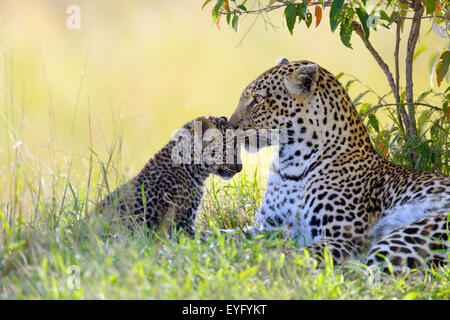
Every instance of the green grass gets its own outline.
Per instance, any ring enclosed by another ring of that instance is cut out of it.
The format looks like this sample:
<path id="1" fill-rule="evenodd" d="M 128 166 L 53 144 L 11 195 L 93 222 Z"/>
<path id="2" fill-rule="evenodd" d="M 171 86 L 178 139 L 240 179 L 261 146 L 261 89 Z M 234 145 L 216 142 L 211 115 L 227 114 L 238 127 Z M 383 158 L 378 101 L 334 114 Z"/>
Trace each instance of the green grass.
<path id="1" fill-rule="evenodd" d="M 102 216 L 97 215 L 93 209 L 101 197 L 132 176 L 123 156 L 123 129 L 119 120 L 114 125 L 114 136 L 105 140 L 114 141 L 107 149 L 106 156 L 89 145 L 90 153 L 86 158 L 60 153 L 49 163 L 42 162 L 24 144 L 20 146 L 21 136 L 5 115 L 3 119 L 9 134 L 0 164 L 0 181 L 3 187 L 0 191 L 0 299 L 252 299 L 450 299 L 450 267 L 445 267 L 436 271 L 425 270 L 396 276 L 381 274 L 378 269 L 369 269 L 353 260 L 343 266 L 333 266 L 330 261 L 323 267 L 318 267 L 317 262 L 302 249 L 297 247 L 288 239 L 267 238 L 247 239 L 237 242 L 219 233 L 204 242 L 181 237 L 178 241 L 151 238 L 140 232 L 132 233 Z M 265 177 L 258 170 L 249 175 L 248 166 L 245 171 L 226 184 L 217 177 L 209 179 L 198 219 L 198 231 L 224 228 L 239 228 L 253 223 L 255 215 L 264 194 Z M 91 120 L 89 116 L 89 133 L 91 134 Z M 49 148 L 51 154 L 57 149 Z"/>
<path id="2" fill-rule="evenodd" d="M 263 238 L 236 242 L 220 234 L 204 242 L 181 237 L 178 242 L 148 237 L 138 232 L 133 234 L 92 211 L 100 196 L 130 178 L 144 161 L 167 141 L 174 129 L 188 120 L 204 114 L 230 115 L 243 88 L 282 54 L 294 59 L 309 59 L 319 61 L 333 72 L 341 71 L 343 60 L 355 62 L 346 66 L 346 72 L 355 73 L 364 65 L 364 75 L 379 91 L 386 88 L 385 80 L 377 72 L 371 58 L 357 50 L 349 51 L 339 44 L 339 40 L 324 29 L 310 34 L 267 33 L 264 28 L 254 28 L 253 35 L 237 50 L 235 33 L 218 33 L 215 26 L 208 27 L 211 16 L 186 2 L 181 11 L 168 2 L 154 1 L 129 2 L 128 6 L 105 4 L 83 1 L 83 14 L 87 14 L 80 32 L 65 30 L 62 25 L 65 7 L 55 11 L 53 2 L 43 1 L 36 10 L 24 3 L 10 1 L 1 11 L 3 32 L 0 53 L 0 213 L 0 299 L 226 299 L 411 299 L 450 299 L 450 268 L 395 276 L 379 274 L 353 262 L 339 268 L 329 264 L 319 269 L 315 260 L 288 240 Z M 237 228 L 252 224 L 264 192 L 264 165 L 253 173 L 249 161 L 244 161 L 247 172 L 224 184 L 219 178 L 210 178 L 198 221 L 198 230 Z M 429 125 L 421 132 L 423 145 L 415 150 L 427 161 L 433 161 L 432 170 L 447 162 L 441 171 L 449 174 L 448 153 L 441 156 L 435 150 L 448 150 L 448 134 L 437 140 L 434 133 L 448 133 L 448 122 L 438 122 L 428 112 L 423 118 Z M 373 136 L 392 154 L 403 155 L 396 151 L 400 144 L 411 147 L 397 137 L 398 131 L 372 130 Z M 152 19 L 135 16 L 135 12 L 145 12 L 150 2 L 159 4 Z M 418 77 L 414 87 L 423 90 L 429 86 L 427 77 Z M 423 38 L 431 49 L 435 39 L 431 35 Z M 366 108 L 379 99 L 365 96 Z M 95 16 L 95 33 L 89 21 L 89 16 Z M 381 49 L 390 49 L 390 44 L 384 41 Z M 380 121 L 390 119 L 379 111 Z M 331 56 L 327 50 L 333 46 L 336 52 Z M 299 50 L 299 43 L 309 43 Z M 420 56 L 417 63 L 427 63 Z M 278 45 L 266 46 L 271 41 Z M 111 25 L 111 15 L 116 17 Z"/>
<path id="3" fill-rule="evenodd" d="M 448 299 L 450 295 L 449 283 L 450 271 L 448 267 L 436 272 L 428 271 L 397 276 L 381 275 L 353 262 L 337 267 L 328 262 L 324 268 L 317 268 L 317 262 L 302 249 L 296 248 L 291 241 L 284 239 L 248 239 L 237 243 L 222 234 L 213 235 L 205 242 L 181 236 L 178 241 L 149 237 L 140 232 L 132 233 L 109 221 L 108 217 L 96 215 L 91 209 L 104 186 L 102 164 L 84 170 L 91 178 L 77 185 L 71 183 L 71 179 L 76 180 L 73 173 L 59 174 L 51 177 L 53 182 L 51 190 L 28 183 L 18 169 L 10 190 L 10 202 L 0 204 L 0 298 L 6 299 L 257 299 Z M 252 222 L 263 193 L 256 174 L 249 176 L 242 174 L 226 185 L 218 178 L 211 178 L 199 218 L 199 230 L 242 226 Z"/>

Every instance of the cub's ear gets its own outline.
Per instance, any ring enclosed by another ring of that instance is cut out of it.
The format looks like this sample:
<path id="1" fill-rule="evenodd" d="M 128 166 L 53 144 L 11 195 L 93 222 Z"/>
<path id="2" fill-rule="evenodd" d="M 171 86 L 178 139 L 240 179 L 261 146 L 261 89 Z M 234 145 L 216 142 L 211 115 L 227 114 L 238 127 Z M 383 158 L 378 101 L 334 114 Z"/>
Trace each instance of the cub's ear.
<path id="1" fill-rule="evenodd" d="M 210 119 L 208 119 L 208 117 L 203 116 L 196 118 L 193 122 L 193 127 L 192 125 L 193 134 L 195 134 L 197 130 L 197 132 L 201 132 L 201 136 L 203 137 L 203 136 L 208 129 L 216 128 L 216 127 Z"/>
<path id="2" fill-rule="evenodd" d="M 284 83 L 289 94 L 294 98 L 300 98 L 304 99 L 310 96 L 316 87 L 319 73 L 319 68 L 317 64 L 308 64 L 301 66 L 297 69 L 284 77 Z"/>
<path id="3" fill-rule="evenodd" d="M 211 120 L 206 117 L 201 117 L 202 127 L 202 135 L 203 137 L 205 133 L 208 129 L 212 129 L 217 127 L 211 122 Z"/>
<path id="4" fill-rule="evenodd" d="M 201 133 L 201 138 L 203 142 L 203 147 L 204 147 L 209 144 L 215 140 L 215 136 L 213 135 L 205 135 L 206 131 L 210 129 L 216 129 L 216 127 L 211 120 L 206 117 L 200 117 L 196 119 L 195 118 L 194 124 L 192 129 L 193 131 L 193 135 L 195 135 L 196 131 Z"/>
<path id="5" fill-rule="evenodd" d="M 279 66 L 280 65 L 289 63 L 288 59 L 284 57 L 280 57 L 276 62 L 276 66 Z"/>

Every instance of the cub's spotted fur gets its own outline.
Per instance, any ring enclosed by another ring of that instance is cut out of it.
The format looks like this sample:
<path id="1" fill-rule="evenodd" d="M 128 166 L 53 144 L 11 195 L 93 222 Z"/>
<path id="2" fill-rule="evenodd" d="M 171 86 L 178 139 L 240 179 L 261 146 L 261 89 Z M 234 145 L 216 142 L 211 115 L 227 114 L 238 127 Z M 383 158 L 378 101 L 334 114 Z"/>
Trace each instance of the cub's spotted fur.
<path id="1" fill-rule="evenodd" d="M 448 245 L 448 233 L 447 214 L 450 210 L 450 177 L 435 173 L 413 170 L 395 165 L 377 153 L 359 115 L 346 91 L 333 74 L 313 62 L 305 61 L 288 62 L 285 58 L 276 66 L 262 74 L 244 90 L 237 108 L 230 120 L 230 125 L 245 130 L 280 129 L 277 155 L 273 161 L 267 183 L 266 193 L 256 218 L 255 230 L 281 229 L 312 251 L 320 254 L 325 247 L 329 248 L 335 261 L 339 263 L 350 256 L 361 255 L 372 242 L 367 262 L 370 265 L 384 262 L 384 256 L 392 261 L 395 270 L 417 268 L 424 261 L 445 261 L 447 252 L 432 250 L 438 247 L 445 250 Z"/>
<path id="2" fill-rule="evenodd" d="M 146 223 L 150 230 L 171 234 L 173 224 L 179 230 L 185 230 L 190 236 L 195 236 L 194 220 L 204 192 L 204 183 L 210 174 L 216 174 L 225 179 L 231 178 L 242 169 L 238 151 L 237 141 L 227 144 L 226 137 L 226 131 L 229 127 L 226 118 L 200 117 L 186 124 L 180 129 L 171 141 L 150 159 L 139 174 L 110 194 L 101 203 L 101 209 L 125 220 L 132 229 Z M 199 123 L 201 155 L 196 154 L 192 137 L 196 134 L 195 127 Z M 207 151 L 211 157 L 208 162 L 205 156 Z M 174 162 L 174 155 L 179 156 L 178 161 Z M 182 154 L 182 150 L 188 150 L 187 155 Z M 216 129 L 211 136 L 209 129 Z M 186 161 L 181 161 L 183 155 Z M 231 162 L 228 157 L 231 153 Z"/>

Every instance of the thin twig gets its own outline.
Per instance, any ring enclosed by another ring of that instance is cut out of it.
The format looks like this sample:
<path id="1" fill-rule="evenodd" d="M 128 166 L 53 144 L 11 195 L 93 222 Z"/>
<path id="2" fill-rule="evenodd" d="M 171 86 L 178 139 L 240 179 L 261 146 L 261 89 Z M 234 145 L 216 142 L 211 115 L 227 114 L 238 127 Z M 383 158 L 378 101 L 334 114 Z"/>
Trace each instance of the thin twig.
<path id="1" fill-rule="evenodd" d="M 268 7 L 252 10 L 243 11 L 241 10 L 236 10 L 236 14 L 238 15 L 245 14 L 252 14 L 265 13 L 284 7 L 288 6 L 290 4 L 294 4 L 303 2 L 304 1 L 299 2 L 295 2 L 285 1 L 280 4 Z M 318 1 L 313 1 L 315 2 L 310 2 L 308 6 L 323 5 Z M 326 7 L 327 6 L 331 6 L 332 2 L 333 1 L 327 1 L 322 4 Z M 227 11 L 223 11 L 222 9 L 219 13 L 223 15 L 227 15 Z"/>
<path id="2" fill-rule="evenodd" d="M 380 104 L 370 109 L 363 114 L 362 115 L 361 117 L 363 117 L 370 113 L 379 109 L 383 107 L 390 106 L 396 106 L 399 104 L 393 103 L 390 103 L 386 104 Z M 442 111 L 443 109 L 429 104 L 413 102 L 413 103 L 410 104 L 425 106 L 438 111 Z M 400 103 L 400 105 L 408 105 L 411 103 Z"/>
<path id="3" fill-rule="evenodd" d="M 412 17 L 403 17 L 399 16 L 394 20 L 396 21 L 403 20 L 401 19 L 412 20 L 419 20 L 424 19 L 437 18 L 441 18 L 446 20 L 450 20 L 450 18 L 445 16 L 430 16 Z"/>
<path id="4" fill-rule="evenodd" d="M 393 93 L 397 92 L 396 85 L 392 74 L 389 69 L 389 67 L 384 61 L 379 54 L 372 45 L 369 40 L 367 40 L 360 24 L 354 21 L 352 24 L 353 28 L 357 35 L 361 38 L 364 43 L 366 47 L 375 59 L 378 64 L 385 74 L 387 78 L 389 85 L 390 86 Z"/>

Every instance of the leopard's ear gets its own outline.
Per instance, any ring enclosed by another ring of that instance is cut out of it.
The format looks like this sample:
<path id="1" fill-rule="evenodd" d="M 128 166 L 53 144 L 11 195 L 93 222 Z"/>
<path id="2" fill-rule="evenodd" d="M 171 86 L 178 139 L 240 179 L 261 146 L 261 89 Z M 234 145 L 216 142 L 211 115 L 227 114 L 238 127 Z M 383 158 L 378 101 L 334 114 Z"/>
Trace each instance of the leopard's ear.
<path id="1" fill-rule="evenodd" d="M 276 62 L 276 66 L 279 66 L 280 65 L 289 63 L 288 59 L 284 57 L 280 57 Z"/>
<path id="2" fill-rule="evenodd" d="M 198 129 L 198 132 L 201 132 L 201 136 L 203 147 L 204 147 L 214 141 L 214 135 L 208 134 L 204 134 L 210 129 L 216 129 L 216 127 L 212 121 L 206 117 L 200 117 L 194 120 L 193 130 L 193 134 L 195 134 Z"/>
<path id="3" fill-rule="evenodd" d="M 311 95 L 316 88 L 319 71 L 319 66 L 316 64 L 310 63 L 312 64 L 303 65 L 299 67 L 295 70 L 284 77 L 284 83 L 287 90 L 291 97 L 296 98 L 300 98 L 305 99 Z"/>
<path id="4" fill-rule="evenodd" d="M 209 117 L 200 117 L 200 119 L 202 126 L 202 137 L 203 137 L 205 133 L 208 129 L 212 129 L 216 128 L 216 127 L 210 119 L 207 118 Z"/>

